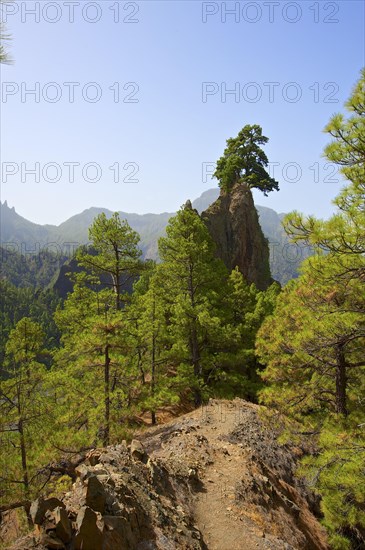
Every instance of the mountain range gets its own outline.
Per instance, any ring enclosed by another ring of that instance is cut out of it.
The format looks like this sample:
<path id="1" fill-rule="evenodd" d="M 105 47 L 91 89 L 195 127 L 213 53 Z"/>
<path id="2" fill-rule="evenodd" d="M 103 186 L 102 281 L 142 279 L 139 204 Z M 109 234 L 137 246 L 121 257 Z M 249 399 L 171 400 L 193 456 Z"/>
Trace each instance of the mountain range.
<path id="1" fill-rule="evenodd" d="M 10 208 L 6 201 L 1 203 L 0 218 L 1 236 L 0 243 L 2 248 L 25 255 L 37 254 L 42 251 L 46 250 L 66 258 L 71 256 L 77 247 L 88 242 L 88 229 L 97 215 L 103 212 L 109 217 L 112 213 L 109 209 L 93 207 L 73 216 L 59 225 L 42 225 L 34 223 L 17 214 L 14 208 Z M 298 268 L 302 260 L 310 254 L 310 250 L 302 246 L 290 244 L 282 227 L 281 222 L 285 214 L 280 214 L 269 208 L 256 205 L 262 230 L 269 242 L 270 250 L 270 265 L 273 278 L 284 284 L 290 279 L 296 276 Z M 141 238 L 140 245 L 145 258 L 158 259 L 158 238 L 163 235 L 168 221 L 174 214 L 166 212 L 159 214 L 143 214 L 127 213 L 122 211 L 118 213 L 122 219 L 126 219 L 132 228 L 139 233 Z M 193 207 L 200 213 L 208 208 L 219 196 L 219 189 L 209 189 L 192 203 Z"/>

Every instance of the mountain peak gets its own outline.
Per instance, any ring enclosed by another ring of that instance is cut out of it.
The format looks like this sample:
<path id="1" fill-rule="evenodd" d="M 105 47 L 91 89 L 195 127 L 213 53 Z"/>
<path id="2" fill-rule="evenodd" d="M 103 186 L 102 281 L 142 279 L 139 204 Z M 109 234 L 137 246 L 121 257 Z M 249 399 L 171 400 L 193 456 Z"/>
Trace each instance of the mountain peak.
<path id="1" fill-rule="evenodd" d="M 14 207 L 9 207 L 7 200 L 5 200 L 4 203 L 1 203 L 0 201 L 1 208 L 5 209 L 3 210 L 8 210 L 15 213 L 15 207 L 13 206 Z"/>

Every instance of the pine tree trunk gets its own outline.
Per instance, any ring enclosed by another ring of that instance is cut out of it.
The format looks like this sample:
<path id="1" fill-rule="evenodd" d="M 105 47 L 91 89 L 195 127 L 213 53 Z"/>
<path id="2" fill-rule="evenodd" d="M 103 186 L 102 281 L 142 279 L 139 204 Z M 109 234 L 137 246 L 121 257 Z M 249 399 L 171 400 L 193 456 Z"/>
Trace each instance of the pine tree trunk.
<path id="1" fill-rule="evenodd" d="M 155 334 L 153 334 L 152 341 L 152 350 L 151 371 L 151 394 L 152 398 L 154 397 L 155 393 L 155 363 L 156 341 Z M 156 415 L 154 410 L 151 410 L 151 419 L 152 425 L 156 425 Z"/>
<path id="2" fill-rule="evenodd" d="M 25 441 L 23 425 L 23 421 L 20 417 L 18 424 L 18 429 L 20 436 L 20 445 L 22 468 L 23 477 L 24 493 L 26 504 L 23 506 L 27 516 L 28 526 L 33 527 L 34 526 L 30 517 L 30 502 L 29 479 L 27 461 L 26 445 Z"/>
<path id="3" fill-rule="evenodd" d="M 200 353 L 198 340 L 195 322 L 191 332 L 190 344 L 191 354 L 191 359 L 194 370 L 194 374 L 196 383 L 198 383 L 202 375 L 202 371 L 200 359 Z M 201 391 L 197 386 L 194 390 L 194 402 L 196 407 L 199 407 L 202 403 Z"/>
<path id="4" fill-rule="evenodd" d="M 195 383 L 198 383 L 202 375 L 202 371 L 200 359 L 200 352 L 197 332 L 196 325 L 196 320 L 193 318 L 190 336 L 190 344 L 191 360 L 193 367 L 194 371 Z M 189 276 L 188 287 L 190 296 L 190 300 L 192 308 L 195 309 L 195 300 L 193 280 L 193 268 L 194 267 L 190 266 L 189 271 L 190 271 Z M 199 407 L 202 403 L 201 391 L 200 391 L 199 387 L 194 387 L 194 402 L 196 407 Z"/>
<path id="5" fill-rule="evenodd" d="M 346 364 L 344 352 L 342 345 L 338 345 L 336 351 L 336 402 L 335 404 L 336 412 L 344 416 L 348 414 L 346 400 L 347 379 L 346 372 Z"/>
<path id="6" fill-rule="evenodd" d="M 116 310 L 120 310 L 121 308 L 120 288 L 120 275 L 118 271 L 114 274 L 112 274 L 113 285 L 113 289 L 115 294 L 115 304 Z"/>
<path id="7" fill-rule="evenodd" d="M 104 391 L 105 413 L 105 422 L 103 442 L 104 446 L 108 446 L 110 441 L 110 364 L 109 349 L 109 345 L 106 345 L 105 350 L 104 375 Z"/>
<path id="8" fill-rule="evenodd" d="M 145 375 L 142 365 L 142 356 L 140 347 L 139 346 L 137 351 L 138 353 L 138 367 L 141 374 L 141 381 L 142 385 L 144 385 L 146 384 Z"/>
<path id="9" fill-rule="evenodd" d="M 21 460 L 22 464 L 23 482 L 25 490 L 25 495 L 28 500 L 29 494 L 29 480 L 27 464 L 26 447 L 23 426 L 23 422 L 20 418 L 18 425 L 18 429 L 20 436 L 20 440 Z"/>
<path id="10" fill-rule="evenodd" d="M 114 285 L 115 283 L 116 301 L 116 309 L 119 310 L 121 309 L 120 290 L 120 283 L 121 285 L 120 278 L 119 261 L 120 263 L 119 251 L 117 247 L 115 254 L 116 254 L 115 261 L 115 278 Z"/>

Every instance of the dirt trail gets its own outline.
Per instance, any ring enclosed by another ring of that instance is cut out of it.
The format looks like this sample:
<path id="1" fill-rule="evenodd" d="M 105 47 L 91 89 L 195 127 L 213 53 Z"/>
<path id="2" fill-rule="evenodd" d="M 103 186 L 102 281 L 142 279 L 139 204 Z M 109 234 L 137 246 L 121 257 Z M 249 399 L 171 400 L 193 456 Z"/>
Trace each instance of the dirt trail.
<path id="1" fill-rule="evenodd" d="M 235 505 L 235 486 L 246 467 L 247 452 L 240 446 L 222 441 L 222 437 L 228 436 L 238 424 L 240 415 L 238 410 L 234 403 L 223 403 L 219 406 L 215 405 L 207 406 L 202 409 L 202 415 L 204 423 L 204 433 L 210 444 L 214 454 L 214 463 L 207 466 L 203 480 L 204 485 L 203 492 L 198 494 L 195 500 L 195 512 L 196 522 L 201 532 L 209 550 L 255 550 L 259 547 L 275 547 L 263 544 L 264 530 L 256 524 Z"/>
<path id="2" fill-rule="evenodd" d="M 211 399 L 207 405 L 166 424 L 146 431 L 141 436 L 149 456 L 161 464 L 165 464 L 172 475 L 187 475 L 196 480 L 192 485 L 190 508 L 194 523 L 201 533 L 203 545 L 210 550 L 306 550 L 323 550 L 328 548 L 324 531 L 311 511 L 315 505 L 309 490 L 294 477 L 296 458 L 293 449 L 278 444 L 274 431 L 262 425 L 259 415 L 260 406 L 238 399 L 231 401 Z"/>

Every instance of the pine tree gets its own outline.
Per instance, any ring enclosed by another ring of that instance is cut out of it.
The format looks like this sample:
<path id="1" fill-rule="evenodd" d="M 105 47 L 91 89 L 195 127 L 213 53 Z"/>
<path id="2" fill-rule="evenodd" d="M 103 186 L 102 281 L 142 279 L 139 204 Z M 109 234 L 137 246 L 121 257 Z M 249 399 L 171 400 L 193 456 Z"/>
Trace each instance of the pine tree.
<path id="1" fill-rule="evenodd" d="M 174 362 L 179 365 L 178 374 L 181 379 L 190 384 L 193 391 L 195 404 L 200 405 L 202 401 L 202 388 L 207 386 L 212 375 L 220 367 L 216 357 L 225 338 L 220 307 L 222 303 L 222 293 L 226 287 L 227 273 L 224 264 L 215 257 L 214 245 L 205 225 L 196 211 L 192 209 L 190 201 L 169 222 L 166 231 L 166 237 L 159 239 L 159 253 L 163 263 L 161 268 L 165 291 L 170 300 L 168 329 L 172 337 L 171 357 Z"/>
<path id="2" fill-rule="evenodd" d="M 278 183 L 274 178 L 270 176 L 266 169 L 268 165 L 268 158 L 260 146 L 268 143 L 268 138 L 262 135 L 262 128 L 258 125 L 246 125 L 241 129 L 236 138 L 231 138 L 227 140 L 227 146 L 222 157 L 217 162 L 216 170 L 213 176 L 218 179 L 220 188 L 228 194 L 237 182 L 241 182 L 249 188 L 256 188 L 263 192 L 266 197 L 269 192 L 280 189 Z"/>
<path id="3" fill-rule="evenodd" d="M 257 332 L 266 316 L 272 313 L 277 295 L 280 289 L 279 285 L 275 283 L 265 291 L 259 291 L 254 284 L 249 284 L 237 267 L 230 274 L 224 299 L 225 323 L 228 344 L 227 349 L 221 356 L 221 369 L 215 380 L 215 390 L 220 396 L 233 398 L 238 395 L 247 399 L 255 401 L 257 397 L 257 392 L 262 383 L 258 373 L 260 366 L 257 360 L 255 349 L 255 341 Z"/>
<path id="4" fill-rule="evenodd" d="M 123 416 L 133 401 L 133 387 L 137 378 L 133 359 L 130 354 L 133 347 L 125 308 L 121 308 L 129 299 L 126 289 L 142 268 L 141 252 L 138 248 L 139 237 L 116 212 L 109 220 L 103 213 L 96 217 L 89 230 L 92 248 L 89 252 L 84 247 L 77 252 L 78 264 L 87 270 L 74 275 L 75 283 L 74 291 L 67 299 L 63 308 L 56 313 L 56 321 L 62 333 L 62 346 L 55 358 L 54 379 L 63 391 L 57 391 L 60 409 L 64 411 L 60 418 L 60 434 L 68 427 L 72 445 L 96 443 L 100 440 L 107 446 L 121 428 Z"/>
<path id="5" fill-rule="evenodd" d="M 304 458 L 299 473 L 305 476 L 322 497 L 323 522 L 329 532 L 331 548 L 335 550 L 350 550 L 354 548 L 363 548 L 364 542 L 365 510 L 364 512 L 365 498 L 364 459 L 365 442 L 364 431 L 364 416 L 361 410 L 359 414 L 355 411 L 345 418 L 341 418 L 337 415 L 328 417 L 323 425 L 318 437 L 317 446 L 319 452 Z"/>
<path id="6" fill-rule="evenodd" d="M 347 255 L 352 256 L 353 267 L 344 266 L 342 276 L 347 278 L 352 277 L 363 278 L 365 274 L 363 258 L 365 251 L 365 85 L 365 69 L 363 69 L 359 80 L 346 104 L 350 116 L 346 119 L 342 114 L 337 114 L 332 117 L 325 130 L 334 140 L 325 148 L 325 155 L 329 161 L 338 165 L 347 183 L 334 202 L 339 211 L 327 221 L 319 220 L 313 217 L 306 217 L 296 212 L 288 215 L 284 221 L 287 233 L 292 236 L 295 241 L 303 241 L 313 246 L 318 250 L 326 250 L 339 265 Z"/>
<path id="7" fill-rule="evenodd" d="M 286 230 L 296 240 L 302 240 L 313 246 L 318 255 L 304 262 L 302 275 L 298 280 L 287 285 L 279 299 L 274 315 L 265 322 L 259 333 L 257 344 L 258 354 L 266 365 L 262 376 L 270 385 L 260 394 L 264 403 L 276 407 L 301 423 L 303 432 L 315 438 L 319 453 L 304 460 L 302 471 L 311 476 L 315 487 L 321 493 L 324 522 L 329 531 L 331 547 L 341 550 L 365 546 L 365 485 L 362 480 L 365 466 L 364 439 L 365 413 L 363 396 L 365 383 L 365 291 L 364 286 L 365 264 L 365 178 L 365 106 L 364 102 L 365 70 L 346 106 L 352 114 L 346 121 L 342 115 L 335 115 L 325 129 L 334 139 L 324 151 L 329 160 L 338 164 L 348 183 L 334 201 L 339 210 L 327 221 L 307 218 L 295 212 L 285 219 Z"/>
<path id="8" fill-rule="evenodd" d="M 3 370 L 0 382 L 0 431 L 2 454 L 1 480 L 2 484 L 2 503 L 23 504 L 25 510 L 29 512 L 30 501 L 37 493 L 38 486 L 37 469 L 42 466 L 48 434 L 52 419 L 50 402 L 44 390 L 47 372 L 44 363 L 45 353 L 43 348 L 44 336 L 40 325 L 29 318 L 23 317 L 11 331 L 6 346 L 6 352 Z"/>
<path id="9" fill-rule="evenodd" d="M 160 407 L 179 402 L 179 395 L 171 369 L 171 363 L 169 352 L 171 345 L 171 340 L 168 330 L 168 314 L 170 306 L 169 298 L 166 294 L 164 275 L 164 269 L 162 265 L 158 265 L 150 272 L 145 274 L 134 287 L 131 305 L 128 309 L 128 316 L 131 325 L 134 325 L 134 334 L 138 356 L 138 364 L 141 375 L 142 388 L 139 397 L 141 409 L 150 411 L 152 424 L 157 423 L 156 412 Z"/>
<path id="10" fill-rule="evenodd" d="M 140 259 L 141 251 L 138 247 L 138 243 L 140 239 L 139 234 L 132 230 L 126 220 L 121 220 L 118 213 L 114 213 L 109 220 L 104 213 L 96 217 L 93 223 L 89 229 L 89 238 L 91 242 L 94 253 L 88 252 L 83 248 L 79 249 L 77 256 L 78 263 L 83 267 L 95 274 L 104 275 L 103 283 L 111 288 L 115 292 L 116 309 L 120 310 L 126 296 L 123 296 L 123 291 L 126 287 L 141 270 L 142 266 Z"/>
<path id="11" fill-rule="evenodd" d="M 267 366 L 261 375 L 268 385 L 261 393 L 261 402 L 279 410 L 287 417 L 300 423 L 302 433 L 312 438 L 319 452 L 303 461 L 302 473 L 311 479 L 314 487 L 321 494 L 324 522 L 330 533 L 331 547 L 341 549 L 350 548 L 349 538 L 361 545 L 365 542 L 363 531 L 365 527 L 365 516 L 363 509 L 365 498 L 365 483 L 361 482 L 365 461 L 364 451 L 365 441 L 363 428 L 365 424 L 365 411 L 363 398 L 365 386 L 365 318 L 361 311 L 364 301 L 363 281 L 354 278 L 344 279 L 342 275 L 344 267 L 350 269 L 355 258 L 348 256 L 340 264 L 329 255 L 312 258 L 306 261 L 299 279 L 288 284 L 278 299 L 276 312 L 265 321 L 258 334 L 257 349 L 260 360 Z M 292 436 L 298 433 L 297 425 L 291 425 L 290 432 Z"/>
<path id="12" fill-rule="evenodd" d="M 129 340 L 126 316 L 116 309 L 115 296 L 112 291 L 105 289 L 98 292 L 76 283 L 74 291 L 67 299 L 63 309 L 58 311 L 56 320 L 62 332 L 62 347 L 56 355 L 53 374 L 60 405 L 64 412 L 62 421 L 64 428 L 60 427 L 60 434 L 68 426 L 73 444 L 86 445 L 101 440 L 106 446 L 118 432 L 118 427 L 126 408 L 131 404 L 132 390 L 136 377 L 129 354 L 132 346 Z"/>
<path id="13" fill-rule="evenodd" d="M 258 334 L 257 347 L 260 358 L 267 366 L 262 376 L 270 384 L 263 392 L 264 401 L 286 410 L 289 406 L 290 414 L 298 417 L 302 422 L 310 412 L 310 423 L 317 415 L 320 421 L 331 411 L 345 416 L 357 406 L 358 393 L 365 363 L 362 352 L 365 345 L 365 318 L 356 308 L 363 292 L 362 283 L 353 279 L 350 283 L 335 275 L 339 268 L 329 256 L 311 258 L 304 263 L 303 273 L 299 279 L 286 286 L 278 300 L 277 307 L 274 314 L 265 321 Z"/>
<path id="14" fill-rule="evenodd" d="M 40 323 L 45 334 L 45 340 L 47 349 L 51 349 L 59 344 L 59 333 L 53 319 L 53 315 L 57 306 L 61 300 L 53 290 L 49 289 L 36 291 L 32 288 L 18 288 L 4 279 L 0 279 L 1 304 L 0 311 L 0 322 L 2 329 L 0 333 L 0 363 L 2 363 L 5 355 L 5 348 L 10 332 L 23 317 L 28 317 Z M 51 357 L 47 357 L 47 364 L 49 367 Z"/>

